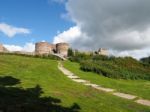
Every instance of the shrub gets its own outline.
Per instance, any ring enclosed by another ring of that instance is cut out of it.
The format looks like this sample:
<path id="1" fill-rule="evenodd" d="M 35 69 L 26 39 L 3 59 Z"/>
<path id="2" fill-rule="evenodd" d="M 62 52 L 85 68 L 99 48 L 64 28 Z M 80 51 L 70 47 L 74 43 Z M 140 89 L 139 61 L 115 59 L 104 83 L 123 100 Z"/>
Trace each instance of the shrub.
<path id="1" fill-rule="evenodd" d="M 74 53 L 72 49 L 70 47 L 68 50 L 68 56 L 70 57 L 74 56 Z"/>
<path id="2" fill-rule="evenodd" d="M 88 60 L 92 59 L 92 54 L 88 54 L 77 52 L 76 52 L 74 56 L 70 56 L 69 59 L 71 61 L 76 62 L 80 62 L 84 60 Z"/>
<path id="3" fill-rule="evenodd" d="M 101 60 L 106 61 L 104 60 L 109 60 L 109 57 L 108 56 L 100 55 L 94 55 L 92 58 L 92 60 L 98 61 L 96 60 Z"/>
<path id="4" fill-rule="evenodd" d="M 139 60 L 145 64 L 149 64 L 150 66 L 150 56 L 148 57 L 146 57 Z"/>
<path id="5" fill-rule="evenodd" d="M 135 60 L 131 58 L 116 58 L 115 60 L 103 61 L 102 60 L 98 61 L 89 60 L 83 61 L 80 63 L 80 66 L 81 70 L 90 72 L 94 72 L 101 75 L 111 78 L 120 79 L 129 79 L 134 80 L 139 79 L 150 80 L 150 68 L 146 68 L 136 60 Z M 127 66 L 128 64 L 128 68 Z"/>
<path id="6" fill-rule="evenodd" d="M 15 55 L 28 57 L 39 58 L 47 59 L 58 60 L 62 60 L 60 58 L 54 55 L 48 54 L 50 55 L 30 55 L 26 54 L 12 53 L 0 53 L 0 55 Z"/>

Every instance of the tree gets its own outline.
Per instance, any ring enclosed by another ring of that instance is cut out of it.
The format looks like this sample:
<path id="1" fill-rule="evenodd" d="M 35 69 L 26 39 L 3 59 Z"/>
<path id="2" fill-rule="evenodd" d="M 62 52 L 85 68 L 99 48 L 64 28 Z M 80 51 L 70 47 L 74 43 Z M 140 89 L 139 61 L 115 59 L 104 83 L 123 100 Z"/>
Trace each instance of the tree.
<path id="1" fill-rule="evenodd" d="M 70 57 L 74 56 L 74 53 L 72 49 L 70 47 L 68 50 L 68 57 Z"/>
<path id="2" fill-rule="evenodd" d="M 140 59 L 143 63 L 145 63 L 150 64 L 150 56 L 148 57 L 147 57 Z"/>

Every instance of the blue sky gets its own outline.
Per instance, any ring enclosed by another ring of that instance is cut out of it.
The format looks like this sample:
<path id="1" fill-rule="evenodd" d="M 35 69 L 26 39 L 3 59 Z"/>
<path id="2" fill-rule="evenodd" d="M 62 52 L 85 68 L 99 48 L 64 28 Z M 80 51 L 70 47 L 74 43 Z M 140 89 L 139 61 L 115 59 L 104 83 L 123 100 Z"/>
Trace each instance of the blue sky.
<path id="1" fill-rule="evenodd" d="M 119 56 L 132 56 L 138 59 L 142 57 L 150 56 L 150 13 L 150 0 L 0 0 L 0 43 L 4 44 L 7 49 L 11 51 L 16 51 L 20 50 L 33 52 L 35 47 L 35 43 L 41 41 L 47 41 L 51 43 L 65 42 L 69 43 L 71 48 L 82 50 L 95 51 L 101 48 L 107 48 L 112 55 Z M 66 16 L 61 17 L 65 14 Z"/>
<path id="2" fill-rule="evenodd" d="M 0 23 L 4 23 L 11 26 L 19 28 L 25 28 L 30 30 L 30 33 L 28 34 L 17 34 L 10 38 L 5 34 L 2 32 L 0 32 L 0 43 L 7 44 L 19 45 L 19 46 L 23 45 L 28 42 L 36 42 L 44 40 L 49 42 L 53 42 L 53 37 L 56 36 L 58 31 L 63 32 L 63 31 L 69 29 L 72 25 L 73 27 L 74 23 L 70 21 L 68 21 L 61 17 L 61 15 L 66 13 L 65 6 L 66 5 L 62 3 L 58 3 L 51 0 L 0 0 Z"/>

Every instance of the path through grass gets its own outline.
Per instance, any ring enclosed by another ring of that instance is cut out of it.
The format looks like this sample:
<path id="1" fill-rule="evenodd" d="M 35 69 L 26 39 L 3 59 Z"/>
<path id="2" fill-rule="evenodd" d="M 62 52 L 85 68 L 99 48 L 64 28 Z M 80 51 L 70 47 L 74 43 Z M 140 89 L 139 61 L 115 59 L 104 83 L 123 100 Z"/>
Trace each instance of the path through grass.
<path id="1" fill-rule="evenodd" d="M 101 86 L 115 89 L 118 91 L 131 94 L 139 96 L 142 98 L 149 99 L 150 101 L 150 81 L 140 80 L 120 80 L 108 78 L 101 75 L 99 75 L 95 73 L 89 72 L 85 72 L 81 70 L 80 69 L 80 65 L 77 63 L 72 62 L 68 61 L 66 61 L 65 63 L 64 61 L 64 66 L 71 71 L 80 77 L 80 78 L 88 80 L 92 82 L 93 83 L 101 85 Z"/>

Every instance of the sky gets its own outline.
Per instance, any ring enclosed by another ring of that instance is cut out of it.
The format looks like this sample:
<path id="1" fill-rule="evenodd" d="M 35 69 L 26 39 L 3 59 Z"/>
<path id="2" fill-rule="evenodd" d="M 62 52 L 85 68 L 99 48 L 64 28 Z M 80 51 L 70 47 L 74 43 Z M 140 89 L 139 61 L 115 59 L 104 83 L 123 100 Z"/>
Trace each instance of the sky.
<path id="1" fill-rule="evenodd" d="M 109 49 L 110 55 L 121 56 L 131 56 L 138 59 L 144 57 L 150 56 L 150 1 L 148 0 L 0 0 L 0 43 L 3 43 L 6 48 L 13 51 L 16 50 L 30 51 L 34 51 L 34 43 L 41 41 L 47 41 L 51 43 L 68 42 L 72 48 L 77 49 L 90 51 L 97 50 L 100 48 L 105 48 Z"/>
<path id="2" fill-rule="evenodd" d="M 53 41 L 53 37 L 58 33 L 68 29 L 69 28 L 75 24 L 71 21 L 67 21 L 62 17 L 64 13 L 66 13 L 65 7 L 66 6 L 61 3 L 56 2 L 51 0 L 0 0 L 0 43 L 4 44 L 8 47 L 12 47 L 8 49 L 15 50 L 19 50 L 20 49 L 27 44 L 29 44 L 41 41 L 47 41 L 52 43 Z"/>

